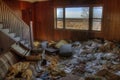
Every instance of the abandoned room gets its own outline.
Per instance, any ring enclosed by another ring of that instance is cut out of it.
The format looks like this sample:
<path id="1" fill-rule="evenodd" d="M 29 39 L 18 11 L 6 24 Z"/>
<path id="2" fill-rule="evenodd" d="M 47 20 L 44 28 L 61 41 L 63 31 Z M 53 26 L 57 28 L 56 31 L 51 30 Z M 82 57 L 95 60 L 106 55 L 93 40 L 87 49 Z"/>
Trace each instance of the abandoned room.
<path id="1" fill-rule="evenodd" d="M 120 80 L 120 0 L 0 0 L 0 80 Z"/>

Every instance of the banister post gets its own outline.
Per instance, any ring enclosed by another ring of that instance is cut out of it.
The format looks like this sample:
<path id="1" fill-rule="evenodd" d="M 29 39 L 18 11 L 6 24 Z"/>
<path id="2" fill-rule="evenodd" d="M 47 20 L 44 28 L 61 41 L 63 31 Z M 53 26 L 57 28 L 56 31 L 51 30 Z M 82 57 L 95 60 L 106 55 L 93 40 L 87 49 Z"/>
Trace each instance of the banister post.
<path id="1" fill-rule="evenodd" d="M 33 40 L 34 42 L 33 33 L 33 21 L 30 21 L 30 41 L 31 49 L 33 49 Z"/>

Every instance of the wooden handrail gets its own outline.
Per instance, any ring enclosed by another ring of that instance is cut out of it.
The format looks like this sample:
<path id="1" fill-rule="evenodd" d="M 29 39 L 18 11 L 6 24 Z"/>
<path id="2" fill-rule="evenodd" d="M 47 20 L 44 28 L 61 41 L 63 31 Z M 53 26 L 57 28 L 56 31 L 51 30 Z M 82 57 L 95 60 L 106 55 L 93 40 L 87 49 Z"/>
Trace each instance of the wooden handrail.
<path id="1" fill-rule="evenodd" d="M 16 35 L 16 37 L 20 37 L 20 40 L 24 40 L 30 44 L 31 44 L 30 40 L 31 42 L 30 38 L 31 40 L 30 35 L 30 28 L 20 17 L 16 15 L 12 9 L 11 10 L 9 6 L 7 6 L 7 5 L 4 1 L 0 0 L 0 22 L 2 22 L 4 30 L 5 29 L 9 29 L 10 34 L 11 33 L 15 33 Z"/>

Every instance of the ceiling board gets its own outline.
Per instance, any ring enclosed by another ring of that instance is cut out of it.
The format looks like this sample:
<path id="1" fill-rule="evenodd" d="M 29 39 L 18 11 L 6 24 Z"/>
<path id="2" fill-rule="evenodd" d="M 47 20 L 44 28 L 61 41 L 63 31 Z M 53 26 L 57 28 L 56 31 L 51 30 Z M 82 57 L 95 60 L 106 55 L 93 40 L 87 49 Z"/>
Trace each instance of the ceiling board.
<path id="1" fill-rule="evenodd" d="M 33 3 L 35 2 L 42 1 L 49 1 L 47 0 L 19 0 L 21 1 L 25 1 Z"/>

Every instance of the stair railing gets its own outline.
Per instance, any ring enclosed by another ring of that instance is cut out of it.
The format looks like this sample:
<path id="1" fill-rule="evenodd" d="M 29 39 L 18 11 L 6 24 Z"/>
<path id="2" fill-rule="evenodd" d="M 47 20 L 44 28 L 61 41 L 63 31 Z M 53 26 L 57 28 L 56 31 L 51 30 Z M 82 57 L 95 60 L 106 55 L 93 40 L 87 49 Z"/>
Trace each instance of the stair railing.
<path id="1" fill-rule="evenodd" d="M 15 14 L 13 10 L 9 8 L 9 7 L 6 3 L 1 0 L 0 1 L 0 22 L 4 23 L 3 24 L 3 29 L 9 29 L 9 33 L 14 33 L 17 35 L 14 37 L 20 37 L 20 41 L 24 40 L 26 43 L 31 44 L 30 33 L 30 27 L 19 17 Z"/>

